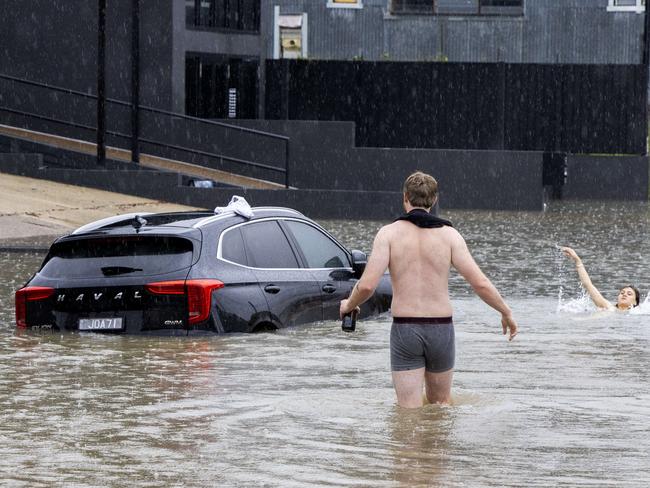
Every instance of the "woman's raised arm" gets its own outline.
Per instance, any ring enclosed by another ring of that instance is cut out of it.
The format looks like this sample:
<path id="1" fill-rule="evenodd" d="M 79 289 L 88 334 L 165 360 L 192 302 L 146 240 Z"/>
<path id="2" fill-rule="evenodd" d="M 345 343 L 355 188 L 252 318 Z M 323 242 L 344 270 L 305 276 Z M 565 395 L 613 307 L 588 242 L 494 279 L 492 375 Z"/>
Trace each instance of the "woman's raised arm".
<path id="1" fill-rule="evenodd" d="M 568 247 L 561 247 L 560 249 L 564 254 L 575 262 L 577 272 L 580 280 L 584 288 L 586 289 L 595 305 L 599 308 L 606 309 L 612 309 L 615 307 L 609 301 L 605 299 L 592 282 L 580 258 L 572 248 Z"/>

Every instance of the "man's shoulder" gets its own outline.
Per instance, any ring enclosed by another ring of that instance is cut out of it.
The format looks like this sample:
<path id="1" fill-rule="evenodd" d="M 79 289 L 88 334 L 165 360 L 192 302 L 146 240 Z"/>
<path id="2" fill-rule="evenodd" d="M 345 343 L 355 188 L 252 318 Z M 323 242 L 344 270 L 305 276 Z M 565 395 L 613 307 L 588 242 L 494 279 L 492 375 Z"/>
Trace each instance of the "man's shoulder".
<path id="1" fill-rule="evenodd" d="M 383 226 L 378 231 L 377 235 L 381 235 L 385 237 L 389 237 L 392 235 L 398 234 L 404 230 L 404 228 L 413 225 L 405 221 L 399 221 L 399 220 Z"/>
<path id="2" fill-rule="evenodd" d="M 376 241 L 399 245 L 404 243 L 424 237 L 420 234 L 416 232 L 418 226 L 406 221 L 397 221 L 381 227 L 376 236 Z M 438 241 L 441 244 L 445 243 L 450 246 L 455 246 L 464 240 L 455 228 L 448 226 L 426 229 L 426 230 L 434 232 L 442 239 Z"/>
<path id="3" fill-rule="evenodd" d="M 403 220 L 399 220 L 383 226 L 380 229 L 378 233 L 388 234 L 395 233 L 401 234 L 405 229 L 414 229 L 417 227 L 415 225 L 407 221 Z M 443 225 L 443 226 L 431 228 L 430 230 L 456 236 L 460 236 L 458 230 L 451 226 Z"/>

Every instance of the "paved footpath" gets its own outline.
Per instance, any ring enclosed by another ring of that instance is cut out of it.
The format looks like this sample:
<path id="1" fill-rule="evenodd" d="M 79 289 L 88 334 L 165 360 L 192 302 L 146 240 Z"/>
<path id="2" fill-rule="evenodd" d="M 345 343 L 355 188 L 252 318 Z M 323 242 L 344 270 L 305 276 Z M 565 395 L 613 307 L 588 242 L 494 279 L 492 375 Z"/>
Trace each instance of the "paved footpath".
<path id="1" fill-rule="evenodd" d="M 116 193 L 12 175 L 0 173 L 0 250 L 28 249 L 41 250 L 46 249 L 56 237 L 63 235 L 80 226 L 98 219 L 120 214 L 140 211 L 147 212 L 179 211 L 193 209 L 185 206 Z"/>

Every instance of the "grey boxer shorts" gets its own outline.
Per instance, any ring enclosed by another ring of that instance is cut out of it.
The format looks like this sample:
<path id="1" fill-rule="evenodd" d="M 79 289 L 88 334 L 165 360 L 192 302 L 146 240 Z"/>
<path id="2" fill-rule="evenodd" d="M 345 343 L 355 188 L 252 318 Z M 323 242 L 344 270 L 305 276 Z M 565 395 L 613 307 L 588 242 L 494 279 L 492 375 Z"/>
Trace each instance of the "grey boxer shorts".
<path id="1" fill-rule="evenodd" d="M 453 368 L 455 359 L 455 337 L 452 317 L 394 317 L 391 332 L 390 341 L 391 367 L 392 371 L 406 371 L 424 367 L 427 372 L 444 372 Z"/>

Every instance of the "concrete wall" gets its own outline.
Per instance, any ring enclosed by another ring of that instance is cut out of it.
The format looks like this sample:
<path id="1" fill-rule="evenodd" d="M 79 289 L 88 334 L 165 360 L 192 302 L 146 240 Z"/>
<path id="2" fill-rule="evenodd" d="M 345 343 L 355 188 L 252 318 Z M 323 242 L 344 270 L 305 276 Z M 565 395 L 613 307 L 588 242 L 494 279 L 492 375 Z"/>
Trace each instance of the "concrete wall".
<path id="1" fill-rule="evenodd" d="M 322 212 L 334 212 L 333 207 L 345 211 L 347 201 L 356 201 L 354 194 L 376 194 L 390 206 L 393 198 L 398 201 L 404 179 L 415 170 L 423 170 L 435 176 L 440 184 L 440 208 L 531 210 L 542 210 L 544 199 L 542 180 L 542 154 L 533 152 L 468 151 L 353 148 L 353 125 L 348 123 L 302 123 L 298 122 L 246 121 L 246 125 L 258 128 L 297 134 L 301 143 L 293 145 L 289 165 L 291 186 L 297 189 L 286 191 L 246 191 L 251 194 L 262 195 L 266 202 L 276 203 L 284 198 L 289 202 L 301 195 L 319 195 Z M 155 192 L 141 195 L 184 203 L 184 198 L 193 191 L 202 189 L 165 190 L 158 194 L 153 172 L 140 171 L 139 180 L 129 181 L 132 172 L 115 166 L 112 171 L 96 171 L 93 159 L 86 156 L 73 166 L 77 171 L 69 170 L 68 151 L 56 150 L 32 143 L 12 149 L 27 152 L 43 152 L 49 167 L 40 177 L 58 177 L 62 174 L 81 185 L 87 184 L 88 178 L 98 178 L 98 184 L 108 184 L 112 180 L 117 187 L 112 190 L 130 193 L 133 184 L 143 185 L 141 191 Z M 246 145 L 237 142 L 237 133 L 233 133 L 229 142 L 245 151 Z M 0 152 L 8 143 L 0 138 Z M 330 194 L 339 196 L 333 200 L 326 196 Z M 87 170 L 81 170 L 83 162 L 87 163 Z M 299 205 L 312 205 L 307 200 Z M 269 153 L 274 149 L 269 144 Z M 348 209 L 356 215 L 358 211 Z M 263 149 L 263 145 L 253 150 Z"/>
<path id="2" fill-rule="evenodd" d="M 40 156 L 27 154 L 11 155 L 0 155 L 0 172 L 50 180 L 68 184 L 84 186 L 208 209 L 225 205 L 233 195 L 244 196 L 251 205 L 258 206 L 272 205 L 294 208 L 313 218 L 330 218 L 391 220 L 402 212 L 402 195 L 400 191 L 385 192 L 379 191 L 283 190 L 252 190 L 225 188 L 194 188 L 180 185 L 181 178 L 176 174 L 152 171 L 77 170 L 62 168 L 42 168 Z M 465 206 L 455 207 L 449 204 L 449 191 L 442 191 L 440 197 L 440 208 L 466 208 Z M 480 207 L 495 210 L 515 210 L 513 203 L 503 199 L 504 207 L 499 206 L 493 207 L 485 206 Z M 541 210 L 541 203 L 533 208 L 524 208 L 524 210 Z"/>
<path id="3" fill-rule="evenodd" d="M 41 154 L 0 154 L 0 172 L 19 175 L 133 195 L 208 209 L 212 209 L 217 206 L 225 206 L 233 195 L 244 196 L 252 206 L 280 206 L 294 208 L 313 218 L 343 218 L 389 220 L 395 218 L 401 211 L 401 192 L 335 192 L 324 190 L 255 190 L 208 188 L 193 188 L 179 185 L 181 178 L 175 174 L 153 171 L 136 171 L 84 170 L 60 168 L 43 168 Z"/>
<path id="4" fill-rule="evenodd" d="M 274 190 L 247 190 L 235 188 L 193 188 L 183 185 L 184 177 L 174 173 L 143 169 L 133 170 L 123 163 L 116 163 L 106 170 L 96 170 L 91 158 L 74 160 L 73 153 L 56 149 L 44 152 L 44 145 L 33 145 L 21 149 L 41 151 L 37 154 L 0 154 L 0 172 L 16 174 L 102 189 L 205 208 L 223 205 L 234 194 L 245 196 L 253 205 L 275 205 L 292 207 L 317 218 L 389 219 L 400 212 L 401 184 L 405 176 L 418 168 L 436 176 L 440 186 L 440 209 L 542 210 L 544 200 L 542 181 L 542 155 L 538 153 L 423 151 L 364 149 L 353 159 L 337 164 L 315 164 L 296 167 L 297 178 L 321 180 L 314 189 Z M 578 199 L 648 201 L 649 157 L 625 157 L 569 156 L 567 184 L 561 189 L 563 199 Z M 5 138 L 0 141 L 0 152 L 12 143 Z"/>
<path id="5" fill-rule="evenodd" d="M 564 199 L 618 200 L 636 200 L 647 201 L 649 194 L 649 158 L 645 156 L 593 156 L 569 155 L 567 163 L 567 183 L 561 192 Z"/>
<path id="6" fill-rule="evenodd" d="M 291 185 L 300 188 L 306 188 L 359 191 L 400 191 L 404 178 L 417 169 L 432 173 L 439 180 L 441 191 L 441 206 L 452 208 L 502 208 L 541 209 L 543 201 L 542 180 L 542 152 L 430 150 L 426 149 L 354 148 L 354 124 L 344 122 L 256 121 L 237 121 L 240 125 L 281 134 L 291 134 L 299 143 L 291 144 Z"/>

